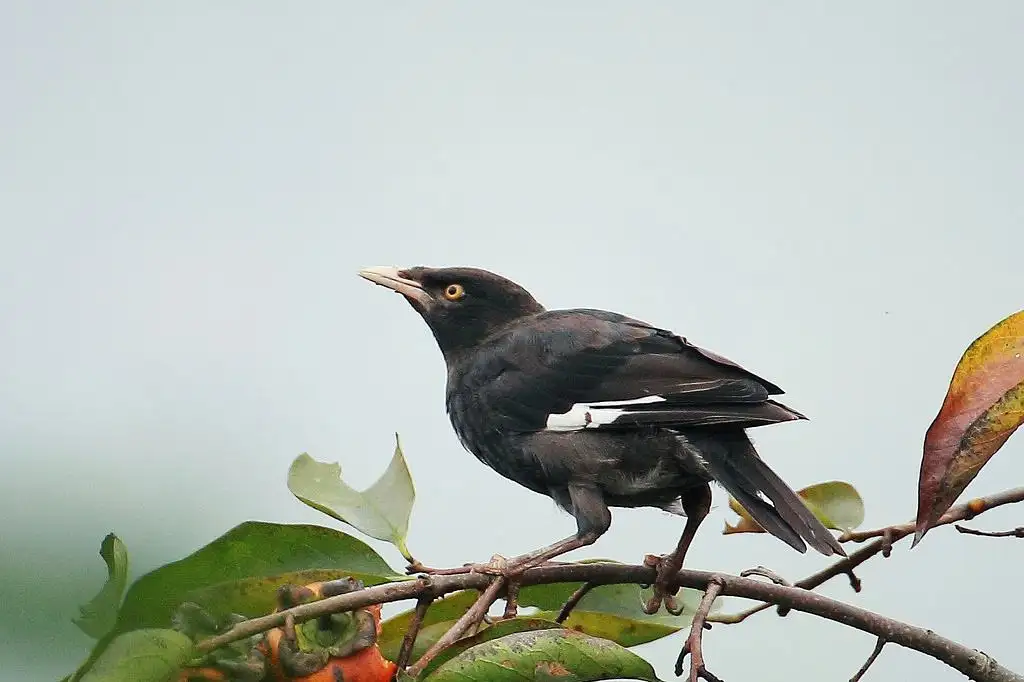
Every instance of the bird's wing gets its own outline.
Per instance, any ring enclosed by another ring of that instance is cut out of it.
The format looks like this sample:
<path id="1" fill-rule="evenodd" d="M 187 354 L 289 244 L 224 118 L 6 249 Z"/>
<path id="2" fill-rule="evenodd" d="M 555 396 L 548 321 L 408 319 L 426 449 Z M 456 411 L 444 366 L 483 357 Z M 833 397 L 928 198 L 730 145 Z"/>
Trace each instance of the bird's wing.
<path id="1" fill-rule="evenodd" d="M 675 428 L 718 425 L 751 426 L 798 419 L 803 416 L 768 398 L 782 390 L 726 359 L 691 344 L 675 334 L 620 315 L 589 309 L 544 312 L 495 337 L 478 356 L 477 364 L 468 370 L 465 383 L 479 402 L 509 430 L 534 430 L 629 429 L 648 426 Z"/>
<path id="2" fill-rule="evenodd" d="M 490 432 L 535 432 L 600 430 L 673 429 L 718 426 L 747 427 L 798 419 L 803 416 L 769 398 L 782 390 L 729 361 L 697 347 L 671 333 L 625 317 L 599 311 L 576 310 L 541 313 L 492 338 L 475 355 L 475 363 L 461 376 L 461 390 L 449 396 L 457 410 L 478 428 Z M 783 481 L 758 456 L 746 435 L 734 428 L 700 434 L 690 431 L 686 436 L 698 450 L 711 476 L 725 487 L 763 527 L 798 550 L 806 550 L 805 540 L 824 554 L 844 553 L 840 545 Z M 616 468 L 639 470 L 638 462 L 621 462 L 600 472 L 605 477 L 616 475 Z M 545 466 L 568 462 L 578 467 L 586 462 L 564 456 L 546 459 Z M 641 449 L 629 455 L 643 459 L 651 452 Z"/>

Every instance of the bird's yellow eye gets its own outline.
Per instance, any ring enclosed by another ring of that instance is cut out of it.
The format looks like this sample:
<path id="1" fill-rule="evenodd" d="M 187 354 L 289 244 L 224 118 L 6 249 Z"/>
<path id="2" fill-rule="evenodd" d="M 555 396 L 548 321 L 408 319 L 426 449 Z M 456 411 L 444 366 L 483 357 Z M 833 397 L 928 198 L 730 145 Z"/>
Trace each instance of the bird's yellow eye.
<path id="1" fill-rule="evenodd" d="M 444 291 L 444 297 L 451 301 L 456 301 L 462 298 L 465 294 L 465 290 L 462 285 L 453 283 L 447 286 Z"/>

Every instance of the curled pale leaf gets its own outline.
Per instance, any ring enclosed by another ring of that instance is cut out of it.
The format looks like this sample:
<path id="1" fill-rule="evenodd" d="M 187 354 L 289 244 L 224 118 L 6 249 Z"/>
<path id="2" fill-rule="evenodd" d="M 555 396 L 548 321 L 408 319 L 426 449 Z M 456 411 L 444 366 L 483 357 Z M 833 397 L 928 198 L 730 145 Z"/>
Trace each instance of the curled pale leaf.
<path id="1" fill-rule="evenodd" d="M 348 485 L 341 477 L 341 466 L 337 463 L 319 462 L 305 453 L 296 458 L 289 469 L 288 488 L 302 502 L 356 528 L 367 535 L 394 544 L 405 558 L 411 562 L 413 558 L 406 546 L 409 519 L 415 497 L 415 489 L 396 434 L 396 444 L 393 457 L 385 473 L 365 491 L 359 492 Z"/>
<path id="2" fill-rule="evenodd" d="M 852 484 L 842 481 L 830 481 L 811 485 L 796 493 L 812 513 L 828 528 L 845 531 L 858 527 L 864 521 L 864 506 L 862 498 Z M 739 502 L 730 496 L 729 507 L 740 516 L 739 522 L 733 526 L 726 522 L 723 534 L 746 533 L 761 533 L 766 532 L 752 518 Z"/>
<path id="3" fill-rule="evenodd" d="M 999 322 L 971 344 L 960 359 L 939 412 L 926 433 L 919 479 L 915 545 L 955 501 L 980 470 L 1024 421 L 1024 311 L 1020 311 Z"/>
<path id="4" fill-rule="evenodd" d="M 80 616 L 72 620 L 81 630 L 91 637 L 99 639 L 113 628 L 127 583 L 129 560 L 126 546 L 115 534 L 109 533 L 101 543 L 100 555 L 106 564 L 109 577 L 99 592 L 86 604 L 79 607 Z"/>

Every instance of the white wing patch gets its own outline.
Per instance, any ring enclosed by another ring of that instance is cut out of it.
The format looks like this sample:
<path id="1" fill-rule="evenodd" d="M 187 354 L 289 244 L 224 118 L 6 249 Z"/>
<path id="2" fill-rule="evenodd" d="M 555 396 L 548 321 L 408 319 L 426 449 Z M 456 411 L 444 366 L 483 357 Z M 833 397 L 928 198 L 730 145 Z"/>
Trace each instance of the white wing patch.
<path id="1" fill-rule="evenodd" d="M 555 431 L 573 431 L 591 428 L 597 428 L 614 423 L 618 418 L 628 411 L 622 408 L 649 403 L 664 402 L 666 398 L 656 395 L 652 395 L 629 400 L 596 402 L 575 404 L 567 412 L 548 415 L 546 422 L 546 430 Z"/>

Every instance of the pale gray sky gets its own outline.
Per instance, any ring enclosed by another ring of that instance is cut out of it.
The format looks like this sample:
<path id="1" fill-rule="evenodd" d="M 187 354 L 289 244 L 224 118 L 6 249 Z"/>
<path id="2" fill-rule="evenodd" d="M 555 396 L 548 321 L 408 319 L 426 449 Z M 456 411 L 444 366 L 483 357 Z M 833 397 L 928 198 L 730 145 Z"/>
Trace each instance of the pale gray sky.
<path id="1" fill-rule="evenodd" d="M 292 498 L 285 486 L 286 468 L 298 451 L 341 463 L 355 483 L 368 484 L 385 466 L 398 430 L 419 489 L 409 545 L 430 564 L 452 564 L 518 553 L 572 532 L 575 524 L 548 501 L 499 478 L 460 448 L 443 411 L 443 363 L 424 324 L 400 299 L 355 277 L 365 264 L 477 265 L 519 280 L 549 307 L 601 306 L 669 327 L 783 385 L 789 403 L 812 421 L 756 430 L 761 453 L 795 487 L 836 477 L 854 482 L 867 500 L 867 526 L 911 518 L 922 441 L 962 349 L 991 324 L 1022 307 L 1024 124 L 1024 3 L 981 3 L 669 3 L 665 2 L 461 3 L 4 3 L 0 10 L 0 356 L 0 517 L 3 521 L 1 669 L 19 679 L 51 679 L 71 669 L 89 644 L 67 620 L 103 579 L 98 543 L 112 529 L 126 539 L 138 573 L 189 552 L 244 519 L 325 522 Z M 838 581 L 825 591 L 982 648 L 1013 668 L 1024 670 L 1019 635 L 1021 543 L 964 537 L 942 528 L 911 553 L 904 547 L 863 569 L 860 596 Z M 807 617 L 765 615 L 737 627 L 716 627 L 705 639 L 711 669 L 727 680 L 849 679 L 873 645 L 872 637 Z M 733 571 L 764 563 L 794 580 L 827 564 L 766 537 L 721 537 L 726 497 L 717 490 L 715 509 L 689 556 L 690 567 Z M 683 522 L 652 510 L 616 511 L 611 531 L 586 555 L 630 561 L 673 547 Z M 958 680 L 961 676 L 920 655 L 888 646 L 868 678 Z M 994 491 L 1024 481 L 1018 435 L 969 488 L 972 494 Z M 680 643 L 676 637 L 641 650 L 667 678 Z M 1019 509 L 979 518 L 982 528 L 1017 527 Z M 29 639 L 49 652 L 27 673 Z M 374 543 L 397 566 L 401 562 L 388 546 Z"/>

